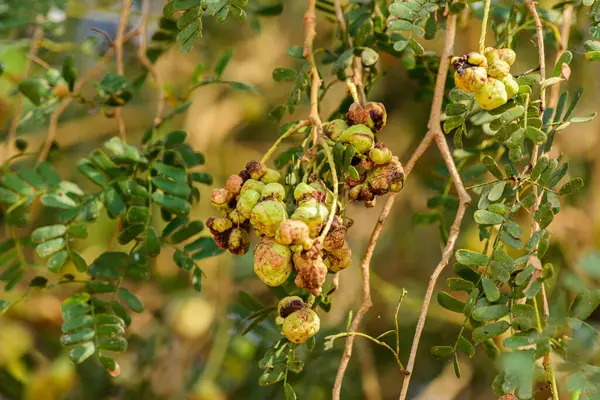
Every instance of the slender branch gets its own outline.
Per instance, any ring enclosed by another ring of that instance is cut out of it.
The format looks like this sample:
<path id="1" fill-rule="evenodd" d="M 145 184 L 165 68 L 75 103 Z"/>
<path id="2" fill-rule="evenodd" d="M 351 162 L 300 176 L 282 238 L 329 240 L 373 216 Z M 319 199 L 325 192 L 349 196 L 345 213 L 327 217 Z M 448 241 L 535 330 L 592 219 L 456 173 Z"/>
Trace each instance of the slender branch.
<path id="1" fill-rule="evenodd" d="M 455 15 L 449 15 L 447 23 L 446 41 L 440 62 L 428 128 L 428 131 L 409 159 L 404 168 L 405 179 L 409 176 L 417 162 L 435 139 L 447 165 L 451 163 L 452 167 L 448 166 L 452 176 L 455 181 L 461 202 L 455 223 L 450 232 L 458 231 L 462 217 L 470 201 L 470 198 L 463 186 L 446 143 L 445 138 L 441 130 L 441 109 L 447 73 L 455 35 L 456 19 Z M 359 309 L 350 326 L 350 331 L 357 331 L 360 323 L 372 305 L 370 290 L 370 263 L 383 226 L 395 201 L 397 193 L 391 193 L 379 217 L 371 236 L 361 263 L 363 282 L 363 297 Z M 350 336 L 346 341 L 344 352 L 340 361 L 332 393 L 333 400 L 339 400 L 343 378 L 351 357 L 354 337 Z M 407 374 L 414 364 L 415 351 L 407 366 Z M 448 259 L 452 252 L 455 239 L 454 237 L 448 252 Z M 447 259 L 444 264 L 440 263 L 436 269 L 440 272 L 448 261 Z M 406 375 L 404 387 L 408 388 L 409 375 Z M 419 332 L 414 344 L 418 347 Z M 429 301 L 423 307 L 428 307 Z"/>
<path id="2" fill-rule="evenodd" d="M 404 400 L 408 392 L 409 385 L 417 354 L 421 335 L 423 331 L 430 303 L 437 280 L 445 267 L 447 266 L 454 251 L 455 244 L 459 234 L 462 221 L 471 199 L 464 187 L 444 135 L 441 129 L 441 110 L 444 91 L 449 65 L 449 59 L 452 53 L 455 38 L 456 16 L 451 14 L 447 20 L 444 47 L 440 60 L 429 123 L 429 130 L 433 133 L 436 143 L 456 189 L 459 199 L 459 206 L 454 221 L 451 226 L 446 244 L 442 252 L 442 258 L 431 275 L 417 324 L 407 364 L 407 375 L 405 375 L 399 399 Z"/>
<path id="3" fill-rule="evenodd" d="M 266 164 L 270 158 L 278 148 L 284 140 L 300 130 L 302 128 L 310 125 L 310 120 L 304 120 L 295 125 L 288 129 L 285 133 L 280 136 L 277 140 L 271 147 L 264 155 L 261 160 L 261 164 Z"/>
<path id="4" fill-rule="evenodd" d="M 543 26 L 533 0 L 523 0 L 526 6 L 535 21 L 536 31 L 540 68 L 541 80 L 543 81 L 546 75 L 544 42 L 543 33 Z M 550 351 L 544 355 L 543 364 L 547 379 L 551 385 L 552 396 L 553 400 L 559 400 L 558 390 L 552 364 L 551 355 Z M 542 283 L 541 291 L 544 314 L 544 320 L 547 321 L 549 317 L 549 308 L 545 285 Z M 538 145 L 534 145 L 530 164 L 533 168 L 537 162 L 539 147 Z M 546 105 L 545 92 L 543 89 L 540 94 L 540 114 L 542 116 Z M 541 196 L 537 196 L 536 200 L 532 208 L 532 215 L 538 210 L 541 200 Z M 540 228 L 538 223 L 532 217 L 531 226 L 531 232 L 537 232 Z"/>
<path id="5" fill-rule="evenodd" d="M 567 50 L 570 36 L 570 29 L 572 21 L 573 8 L 573 4 L 566 4 L 563 12 L 562 19 L 562 23 L 560 31 L 560 38 L 561 38 L 555 60 L 555 64 L 559 61 L 563 53 Z M 547 107 L 551 108 L 555 110 L 558 100 L 560 87 L 560 83 L 551 86 L 548 101 Z"/>
<path id="6" fill-rule="evenodd" d="M 485 0 L 484 11 L 481 28 L 481 31 L 479 43 L 479 50 L 480 54 L 484 54 L 485 46 L 485 41 L 487 30 L 491 0 Z"/>
<path id="7" fill-rule="evenodd" d="M 312 136 L 313 146 L 317 146 L 319 137 L 322 133 L 322 123 L 319 115 L 318 98 L 318 93 L 321 81 L 314 56 L 313 43 L 316 36 L 316 0 L 308 0 L 308 4 L 304 19 L 305 40 L 304 44 L 303 55 L 311 67 L 311 83 L 310 106 L 310 113 L 309 117 L 313 127 L 312 132 Z"/>
<path id="8" fill-rule="evenodd" d="M 330 171 L 332 180 L 333 190 L 333 198 L 331 208 L 325 225 L 323 229 L 321 234 L 318 239 L 318 245 L 321 247 L 332 225 L 338 206 L 338 199 L 339 183 L 337 175 L 337 170 L 334 159 L 332 151 L 325 138 L 321 135 L 321 144 L 323 148 L 330 167 Z"/>
<path id="9" fill-rule="evenodd" d="M 11 121 L 8 132 L 2 160 L 3 162 L 10 157 L 13 150 L 17 130 L 23 109 L 23 95 L 19 93 L 17 96 L 14 111 L 14 115 Z M 33 33 L 29 50 L 27 57 L 28 57 L 23 74 L 23 79 L 27 79 L 31 71 L 33 62 L 37 59 L 37 53 L 44 33 L 42 25 L 43 20 L 43 16 L 39 15 L 36 18 L 36 25 Z"/>
<path id="10" fill-rule="evenodd" d="M 147 56 L 147 44 L 148 40 L 147 33 L 147 22 L 149 17 L 150 5 L 150 0 L 142 0 L 141 20 L 139 28 L 140 34 L 140 44 L 138 50 L 138 58 L 140 62 L 147 70 L 153 78 L 157 88 L 158 97 L 155 116 L 153 123 L 156 128 L 162 121 L 162 117 L 165 107 L 165 98 L 164 86 L 162 78 L 152 63 Z"/>
<path id="11" fill-rule="evenodd" d="M 46 160 L 53 142 L 56 138 L 58 121 L 60 117 L 73 100 L 73 97 L 67 97 L 60 102 L 50 117 L 47 136 L 38 158 L 38 164 Z M 114 54 L 115 48 L 114 46 L 108 50 L 96 64 L 96 65 L 80 78 L 77 81 L 74 86 L 74 93 L 79 92 L 87 82 L 91 79 L 100 71 L 101 67 L 109 61 Z M 123 41 L 126 42 L 139 34 L 139 29 L 135 28 L 128 33 L 123 37 Z"/>
<path id="12" fill-rule="evenodd" d="M 132 0 L 123 0 L 120 20 L 116 38 L 115 39 L 116 60 L 117 74 L 123 77 L 124 73 L 123 52 L 123 37 L 124 37 L 128 19 L 129 12 L 132 5 Z M 120 138 L 125 141 L 126 139 L 126 127 L 122 115 L 122 107 L 115 107 L 115 116 L 118 126 Z"/>
<path id="13" fill-rule="evenodd" d="M 404 373 L 405 370 L 399 358 L 399 356 L 391 346 L 385 342 L 379 340 L 361 332 L 349 331 L 350 332 L 345 332 L 329 336 L 325 338 L 325 340 L 332 341 L 339 338 L 348 337 L 348 338 L 357 336 L 362 337 L 368 339 L 377 344 L 386 348 L 393 354 L 401 372 Z"/>
<path id="14" fill-rule="evenodd" d="M 363 82 L 362 77 L 362 64 L 360 58 L 353 55 L 352 72 L 353 70 L 353 82 L 357 90 L 358 98 L 358 102 L 365 104 L 367 100 Z M 348 43 L 350 48 L 353 48 L 353 39 L 351 36 L 347 36 L 347 27 L 340 0 L 334 0 L 334 6 L 337 20 L 340 26 L 340 30 L 342 35 L 342 39 L 347 38 Z"/>

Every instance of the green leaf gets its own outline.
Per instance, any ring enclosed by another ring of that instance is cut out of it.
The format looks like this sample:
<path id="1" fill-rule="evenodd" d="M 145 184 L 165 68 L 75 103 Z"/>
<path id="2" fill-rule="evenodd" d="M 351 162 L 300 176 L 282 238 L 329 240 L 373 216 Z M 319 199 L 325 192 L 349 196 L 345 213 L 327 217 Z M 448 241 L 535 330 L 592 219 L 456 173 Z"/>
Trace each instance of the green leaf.
<path id="1" fill-rule="evenodd" d="M 176 250 L 173 256 L 173 260 L 175 264 L 181 268 L 182 268 L 187 271 L 191 270 L 194 265 L 193 261 L 187 254 L 180 250 Z"/>
<path id="2" fill-rule="evenodd" d="M 411 21 L 417 17 L 417 15 L 414 11 L 408 8 L 403 4 L 399 2 L 394 2 L 389 5 L 388 9 L 391 14 L 396 17 Z"/>
<path id="3" fill-rule="evenodd" d="M 22 195 L 30 195 L 34 193 L 34 189 L 30 186 L 26 184 L 27 183 L 14 173 L 5 173 L 2 177 L 2 184 L 4 187 Z"/>
<path id="4" fill-rule="evenodd" d="M 458 339 L 458 348 L 466 355 L 470 358 L 472 358 L 475 354 L 475 348 L 471 342 L 462 335 L 460 335 Z"/>
<path id="5" fill-rule="evenodd" d="M 525 131 L 525 136 L 537 144 L 542 144 L 546 141 L 547 137 L 545 133 L 541 130 L 532 126 L 528 126 L 526 130 Z"/>
<path id="6" fill-rule="evenodd" d="M 166 210 L 172 212 L 176 214 L 185 214 L 189 213 L 191 206 L 189 202 L 180 198 L 170 196 L 159 190 L 157 190 L 152 196 L 153 201 Z"/>
<path id="7" fill-rule="evenodd" d="M 477 210 L 474 214 L 474 218 L 475 222 L 481 225 L 494 225 L 501 224 L 504 220 L 503 216 L 486 210 Z"/>
<path id="8" fill-rule="evenodd" d="M 492 187 L 488 195 L 488 200 L 492 202 L 497 201 L 501 198 L 504 191 L 504 189 L 506 185 L 506 181 L 500 181 L 495 184 Z"/>
<path id="9" fill-rule="evenodd" d="M 10 191 L 0 188 L 0 201 L 1 203 L 10 204 L 8 205 L 13 204 L 19 201 L 20 200 L 20 196 Z"/>
<path id="10" fill-rule="evenodd" d="M 192 23 L 187 26 L 177 34 L 176 39 L 180 44 L 180 51 L 184 54 L 189 53 L 198 39 L 202 37 L 201 30 L 202 24 L 202 20 L 199 18 Z"/>
<path id="11" fill-rule="evenodd" d="M 40 78 L 29 78 L 23 80 L 19 82 L 18 86 L 18 90 L 34 104 L 34 105 L 39 106 L 42 102 L 49 94 L 49 88 L 45 80 Z"/>
<path id="12" fill-rule="evenodd" d="M 508 314 L 510 310 L 507 306 L 503 304 L 494 305 L 479 307 L 475 308 L 472 314 L 473 318 L 477 321 L 484 321 L 495 320 L 500 318 Z"/>
<path id="13" fill-rule="evenodd" d="M 445 120 L 443 125 L 443 129 L 445 133 L 449 133 L 453 130 L 459 127 L 463 124 L 464 120 L 465 119 L 461 116 L 452 116 Z"/>
<path id="14" fill-rule="evenodd" d="M 438 304 L 444 308 L 458 313 L 463 313 L 464 307 L 465 309 L 465 304 L 459 300 L 452 296 L 446 292 L 443 291 L 438 293 L 437 298 Z"/>
<path id="15" fill-rule="evenodd" d="M 536 343 L 539 339 L 539 334 L 536 330 L 531 332 L 518 332 L 504 339 L 502 343 L 505 348 L 512 349 L 517 349 L 521 347 L 528 346 Z"/>
<path id="16" fill-rule="evenodd" d="M 102 187 L 106 187 L 108 184 L 108 180 L 106 176 L 100 171 L 88 160 L 84 158 L 80 160 L 77 164 L 77 169 L 84 175 L 93 182 Z"/>
<path id="17" fill-rule="evenodd" d="M 72 348 L 69 352 L 69 357 L 72 362 L 79 364 L 86 360 L 94 354 L 96 349 L 93 342 L 87 342 Z"/>
<path id="18" fill-rule="evenodd" d="M 546 156 L 539 158 L 533 169 L 530 176 L 531 180 L 536 181 L 538 180 L 542 173 L 548 166 L 550 162 L 550 161 Z"/>
<path id="19" fill-rule="evenodd" d="M 456 116 L 461 115 L 467 112 L 467 107 L 465 104 L 459 103 L 451 103 L 446 106 L 445 113 L 449 116 Z"/>
<path id="20" fill-rule="evenodd" d="M 456 251 L 455 256 L 458 262 L 464 265 L 484 265 L 488 263 L 490 259 L 486 255 L 469 250 L 465 249 L 460 249 Z"/>
<path id="21" fill-rule="evenodd" d="M 224 72 L 231 59 L 233 55 L 233 51 L 234 50 L 230 49 L 220 58 L 215 69 L 215 74 L 217 78 L 220 78 Z"/>
<path id="22" fill-rule="evenodd" d="M 203 275 L 202 270 L 196 267 L 195 267 L 193 272 L 192 279 L 192 284 L 196 292 L 201 292 L 202 284 L 202 279 Z"/>
<path id="23" fill-rule="evenodd" d="M 562 68 L 563 64 L 565 64 L 569 65 L 571 62 L 573 58 L 573 54 L 569 51 L 568 50 L 563 52 L 555 64 L 555 65 L 552 71 L 552 76 L 555 77 L 559 77 L 562 73 Z"/>
<path id="24" fill-rule="evenodd" d="M 451 89 L 448 95 L 451 100 L 455 102 L 472 100 L 474 96 L 473 94 L 462 90 L 455 87 Z"/>
<path id="25" fill-rule="evenodd" d="M 165 164 L 159 162 L 155 162 L 151 165 L 153 169 L 160 174 L 165 176 L 175 181 L 181 182 L 185 183 L 187 175 L 185 169 L 175 167 Z"/>
<path id="26" fill-rule="evenodd" d="M 272 75 L 274 81 L 278 82 L 291 81 L 295 81 L 297 78 L 298 73 L 295 69 L 287 68 L 277 68 L 273 70 Z"/>
<path id="27" fill-rule="evenodd" d="M 431 353 L 435 358 L 442 359 L 450 357 L 454 352 L 454 351 L 453 347 L 449 346 L 433 346 L 430 351 Z"/>
<path id="28" fill-rule="evenodd" d="M 484 292 L 486 297 L 489 302 L 493 302 L 497 301 L 500 297 L 500 293 L 498 288 L 492 279 L 486 276 L 482 279 L 482 284 Z"/>
<path id="29" fill-rule="evenodd" d="M 171 237 L 170 242 L 174 244 L 178 244 L 190 238 L 195 235 L 200 233 L 204 228 L 204 224 L 200 221 L 193 221 L 176 231 Z"/>
<path id="30" fill-rule="evenodd" d="M 486 155 L 482 157 L 481 161 L 482 163 L 491 174 L 495 177 L 500 180 L 504 179 L 504 176 L 502 172 L 496 162 L 490 156 Z"/>
<path id="31" fill-rule="evenodd" d="M 152 178 L 153 185 L 165 192 L 171 195 L 185 199 L 189 197 L 191 193 L 190 187 L 185 183 L 172 180 L 158 176 Z"/>
<path id="32" fill-rule="evenodd" d="M 515 238 L 511 235 L 506 232 L 502 232 L 500 235 L 500 240 L 509 247 L 515 249 L 521 249 L 523 248 L 523 244 L 520 239 Z"/>
<path id="33" fill-rule="evenodd" d="M 62 267 L 66 262 L 68 257 L 68 253 L 66 250 L 62 250 L 54 254 L 48 259 L 47 266 L 49 270 L 50 271 L 54 273 L 58 273 Z"/>
<path id="34" fill-rule="evenodd" d="M 113 293 L 116 291 L 116 287 L 113 283 L 96 280 L 88 280 L 85 285 L 87 291 L 94 294 L 99 293 Z"/>
<path id="35" fill-rule="evenodd" d="M 18 173 L 21 178 L 36 189 L 38 190 L 42 190 L 46 188 L 46 185 L 42 177 L 33 169 L 24 167 L 19 169 Z"/>
<path id="36" fill-rule="evenodd" d="M 293 388 L 289 383 L 285 383 L 284 387 L 285 399 L 286 400 L 296 400 L 297 398 L 296 394 Z"/>
<path id="37" fill-rule="evenodd" d="M 119 298 L 133 311 L 137 313 L 143 313 L 144 307 L 141 301 L 133 294 L 129 290 L 125 288 L 121 287 L 118 291 Z"/>
<path id="38" fill-rule="evenodd" d="M 474 286 L 473 282 L 470 281 L 465 279 L 459 278 L 448 278 L 446 282 L 450 289 L 457 291 L 464 291 L 469 292 L 473 290 Z"/>
<path id="39" fill-rule="evenodd" d="M 379 54 L 374 50 L 370 48 L 367 48 L 362 51 L 361 56 L 361 60 L 362 64 L 369 67 L 375 65 L 379 59 Z"/>
<path id="40" fill-rule="evenodd" d="M 75 61 L 74 56 L 69 54 L 65 58 L 62 65 L 62 76 L 67 83 L 71 92 L 74 90 L 74 87 L 77 76 L 77 72 L 75 68 Z"/>
<path id="41" fill-rule="evenodd" d="M 127 212 L 127 207 L 121 196 L 112 186 L 105 190 L 104 197 L 107 211 L 109 216 L 113 219 L 123 215 Z"/>
<path id="42" fill-rule="evenodd" d="M 49 226 L 41 227 L 32 232 L 31 239 L 33 243 L 39 243 L 63 236 L 67 231 L 67 227 L 64 225 L 51 225 Z"/>
<path id="43" fill-rule="evenodd" d="M 145 224 L 134 224 L 136 225 L 131 225 L 126 228 L 119 233 L 118 240 L 119 244 L 124 245 L 128 244 L 130 242 L 140 236 L 145 229 Z"/>
<path id="44" fill-rule="evenodd" d="M 161 244 L 159 236 L 156 230 L 153 226 L 149 226 L 146 235 L 146 249 L 149 256 L 154 257 L 158 256 L 160 252 L 161 248 Z"/>
<path id="45" fill-rule="evenodd" d="M 71 318 L 63 322 L 61 329 L 63 333 L 70 333 L 75 332 L 92 325 L 94 321 L 92 317 L 88 315 L 82 315 L 74 318 Z"/>
<path id="46" fill-rule="evenodd" d="M 333 73 L 341 72 L 343 71 L 351 65 L 353 57 L 353 49 L 349 49 L 345 51 L 338 57 L 338 58 L 333 65 Z"/>
<path id="47" fill-rule="evenodd" d="M 143 164 L 147 163 L 146 157 L 143 157 L 137 148 L 123 141 L 117 137 L 114 137 L 108 141 L 103 144 L 109 150 L 119 159 L 135 163 L 139 163 Z"/>
<path id="48" fill-rule="evenodd" d="M 95 336 L 95 330 L 91 328 L 84 328 L 76 332 L 68 334 L 61 335 L 61 344 L 64 346 L 72 346 L 80 344 L 91 341 Z"/>
<path id="49" fill-rule="evenodd" d="M 560 188 L 559 193 L 561 195 L 569 195 L 577 191 L 583 187 L 584 185 L 583 179 L 579 177 L 575 177 L 577 178 L 573 178 L 566 183 Z"/>
<path id="50" fill-rule="evenodd" d="M 474 329 L 472 335 L 473 339 L 476 343 L 480 343 L 492 338 L 500 335 L 506 331 L 510 326 L 509 322 L 503 321 L 496 322 L 481 326 Z"/>
<path id="51" fill-rule="evenodd" d="M 87 238 L 88 234 L 87 227 L 85 224 L 81 223 L 71 223 L 68 227 L 67 231 L 69 235 L 75 238 Z"/>
<path id="52" fill-rule="evenodd" d="M 88 265 L 86 261 L 80 253 L 76 251 L 72 250 L 71 250 L 68 255 L 71 260 L 78 271 L 83 273 L 87 271 Z"/>
<path id="53" fill-rule="evenodd" d="M 46 258 L 55 253 L 61 250 L 65 247 L 65 240 L 62 238 L 56 238 L 58 239 L 53 239 L 42 243 L 36 246 L 36 252 L 40 258 Z"/>
<path id="54" fill-rule="evenodd" d="M 554 217 L 554 213 L 549 209 L 545 210 L 545 211 L 534 217 L 539 224 L 541 229 L 543 229 L 547 227 L 552 222 Z"/>
<path id="55" fill-rule="evenodd" d="M 127 347 L 127 342 L 124 338 L 120 337 L 99 337 L 98 340 L 98 348 L 105 350 L 118 352 L 122 352 L 126 351 Z"/>

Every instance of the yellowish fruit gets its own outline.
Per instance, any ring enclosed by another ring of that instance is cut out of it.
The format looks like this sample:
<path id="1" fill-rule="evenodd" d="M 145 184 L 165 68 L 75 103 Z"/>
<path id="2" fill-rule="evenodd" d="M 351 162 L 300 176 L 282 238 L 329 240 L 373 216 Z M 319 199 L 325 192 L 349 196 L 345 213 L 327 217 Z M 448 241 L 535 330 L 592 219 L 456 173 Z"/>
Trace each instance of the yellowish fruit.
<path id="1" fill-rule="evenodd" d="M 283 284 L 288 278 L 292 271 L 291 252 L 288 246 L 281 245 L 273 239 L 269 237 L 264 237 L 254 251 L 254 270 L 258 277 L 268 286 L 274 287 Z"/>
<path id="2" fill-rule="evenodd" d="M 303 343 L 318 332 L 320 328 L 320 320 L 317 314 L 311 308 L 304 308 L 289 315 L 284 321 L 282 329 L 282 332 L 287 339 L 292 342 L 298 344 Z"/>
<path id="3" fill-rule="evenodd" d="M 493 78 L 489 78 L 487 83 L 483 86 L 481 90 L 475 93 L 475 99 L 478 104 L 482 108 L 486 110 L 492 110 L 506 103 L 508 99 L 506 88 L 502 82 L 498 80 Z"/>

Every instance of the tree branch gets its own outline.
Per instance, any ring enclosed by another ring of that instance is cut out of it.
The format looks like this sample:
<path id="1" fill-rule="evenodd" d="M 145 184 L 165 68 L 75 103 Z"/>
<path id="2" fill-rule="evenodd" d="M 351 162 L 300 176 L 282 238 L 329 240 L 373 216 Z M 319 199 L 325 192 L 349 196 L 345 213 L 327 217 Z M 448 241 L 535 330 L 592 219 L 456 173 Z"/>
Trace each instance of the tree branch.
<path id="1" fill-rule="evenodd" d="M 451 228 L 450 237 L 442 255 L 442 259 L 432 274 L 428 291 L 430 296 L 425 298 L 411 353 L 407 367 L 407 374 L 411 371 L 414 364 L 418 344 L 425 320 L 432 292 L 439 275 L 450 259 L 465 211 L 470 203 L 470 198 L 463 185 L 455 165 L 441 128 L 441 109 L 445 85 L 455 34 L 456 19 L 455 15 L 449 15 L 447 22 L 447 29 L 444 50 L 441 56 L 432 106 L 428 126 L 428 131 L 407 162 L 405 168 L 405 178 L 409 176 L 417 162 L 429 147 L 434 139 L 442 156 L 449 170 L 459 195 L 460 205 L 456 218 Z M 350 331 L 357 331 L 361 321 L 372 305 L 370 290 L 370 264 L 380 233 L 394 203 L 397 193 L 392 193 L 389 197 L 379 217 L 370 239 L 361 264 L 363 279 L 363 298 L 359 309 L 350 326 Z M 352 354 L 354 336 L 349 336 L 346 341 L 344 352 L 338 370 L 333 390 L 333 400 L 339 400 L 343 378 Z M 411 375 L 405 375 L 403 390 L 407 390 Z"/>
<path id="2" fill-rule="evenodd" d="M 17 95 L 14 112 L 14 115 L 11 121 L 8 132 L 3 153 L 2 162 L 4 162 L 12 156 L 18 125 L 21 118 L 21 114 L 23 110 L 23 95 L 19 93 Z M 42 25 L 43 20 L 43 16 L 39 15 L 36 18 L 36 25 L 33 33 L 29 50 L 27 57 L 28 57 L 23 74 L 23 79 L 27 79 L 31 71 L 33 62 L 37 59 L 37 53 L 44 33 Z"/>
<path id="3" fill-rule="evenodd" d="M 132 0 L 122 0 L 122 7 L 119 25 L 115 42 L 117 75 L 124 76 L 123 50 L 123 37 L 124 37 L 128 19 L 129 12 L 132 5 Z M 115 107 L 115 116 L 118 126 L 120 138 L 124 141 L 126 140 L 126 127 L 121 114 L 121 107 Z M 141 34 L 144 35 L 143 31 Z"/>
<path id="4" fill-rule="evenodd" d="M 156 110 L 153 124 L 156 128 L 162 121 L 162 117 L 165 107 L 165 95 L 162 78 L 152 63 L 147 56 L 147 44 L 148 40 L 147 35 L 147 23 L 149 16 L 150 0 L 143 0 L 141 14 L 141 20 L 139 28 L 140 34 L 140 44 L 138 50 L 138 58 L 140 62 L 147 70 L 152 77 L 157 87 L 158 96 Z"/>
<path id="5" fill-rule="evenodd" d="M 563 10 L 561 30 L 560 31 L 560 36 L 561 40 L 559 43 L 559 47 L 556 56 L 555 60 L 555 64 L 559 61 L 563 53 L 567 50 L 570 36 L 570 29 L 572 20 L 573 8 L 573 4 L 567 4 Z M 558 101 L 560 87 L 560 83 L 550 86 L 550 92 L 547 107 L 554 109 L 556 108 Z"/>

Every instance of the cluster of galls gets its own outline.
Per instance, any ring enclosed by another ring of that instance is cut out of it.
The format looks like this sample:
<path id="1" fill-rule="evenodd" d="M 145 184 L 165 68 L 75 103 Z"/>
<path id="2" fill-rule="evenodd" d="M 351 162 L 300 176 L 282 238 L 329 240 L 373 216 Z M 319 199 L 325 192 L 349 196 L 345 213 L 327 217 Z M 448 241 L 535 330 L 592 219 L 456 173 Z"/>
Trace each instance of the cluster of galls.
<path id="1" fill-rule="evenodd" d="M 278 305 L 276 323 L 282 326 L 282 332 L 287 339 L 292 342 L 297 344 L 302 343 L 317 333 L 320 327 L 320 320 L 317 314 L 311 308 L 306 305 L 300 297 L 296 296 L 290 296 L 282 299 Z"/>
<path id="2" fill-rule="evenodd" d="M 402 189 L 404 181 L 404 171 L 401 163 L 383 143 L 375 143 L 375 135 L 386 125 L 387 115 L 383 103 L 368 102 L 364 107 L 358 103 L 353 103 L 350 107 L 345 120 L 339 119 L 328 122 L 325 126 L 325 132 L 331 140 L 354 146 L 356 152 L 352 164 L 360 174 L 358 180 L 348 176 L 345 182 L 346 187 L 349 191 L 349 199 L 363 201 L 368 208 L 374 206 L 377 196 L 381 196 L 390 192 L 398 192 Z"/>
<path id="3" fill-rule="evenodd" d="M 285 283 L 293 271 L 296 271 L 295 285 L 306 289 L 315 295 L 320 295 L 328 271 L 337 272 L 349 266 L 351 259 L 351 251 L 344 238 L 346 230 L 341 218 L 335 217 L 320 250 L 314 245 L 315 238 L 320 235 L 329 215 L 329 208 L 326 203 L 327 196 L 321 182 L 301 183 L 294 188 L 296 207 L 293 213 L 289 218 L 283 201 L 286 195 L 284 186 L 277 182 L 281 177 L 279 173 L 256 161 L 251 161 L 240 174 L 230 176 L 224 188 L 214 189 L 212 195 L 212 204 L 220 210 L 223 216 L 208 219 L 206 224 L 211 231 L 218 246 L 238 255 L 243 255 L 248 251 L 249 243 L 248 232 L 252 226 L 261 240 L 254 252 L 254 269 L 256 274 L 266 285 L 274 287 Z"/>
<path id="4" fill-rule="evenodd" d="M 486 48 L 483 55 L 477 52 L 472 52 L 462 56 L 453 58 L 451 62 L 455 70 L 455 83 L 458 88 L 475 94 L 475 99 L 481 108 L 488 110 L 494 109 L 506 103 L 510 97 L 511 98 L 517 94 L 519 90 L 519 86 L 517 82 L 510 73 L 510 68 L 516 60 L 516 53 L 511 49 L 502 49 Z"/>

